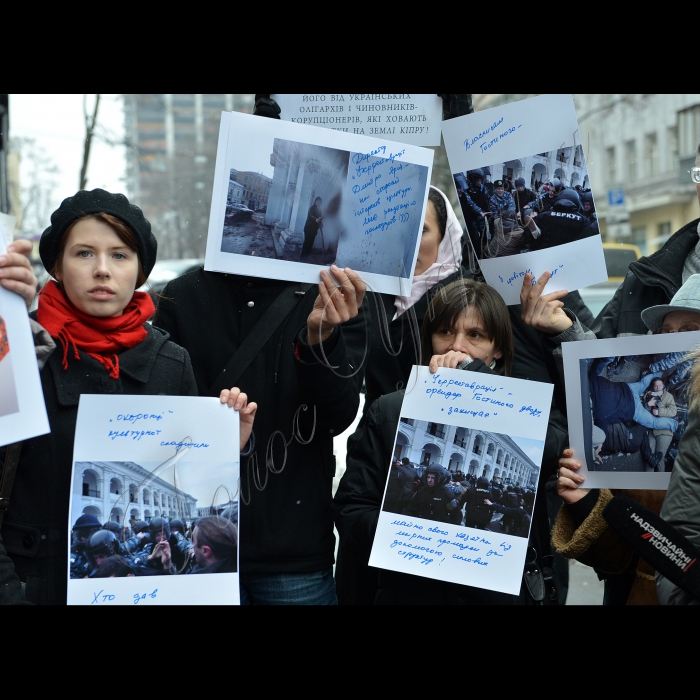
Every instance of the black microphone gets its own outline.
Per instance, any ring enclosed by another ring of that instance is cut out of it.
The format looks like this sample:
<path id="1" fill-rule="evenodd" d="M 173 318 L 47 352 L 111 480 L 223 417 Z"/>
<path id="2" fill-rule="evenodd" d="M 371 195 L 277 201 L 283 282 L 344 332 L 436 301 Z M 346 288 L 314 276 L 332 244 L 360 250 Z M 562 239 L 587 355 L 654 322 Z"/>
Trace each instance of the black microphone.
<path id="1" fill-rule="evenodd" d="M 638 555 L 669 580 L 686 592 L 700 599 L 700 550 L 672 526 L 650 510 L 624 494 L 617 494 L 603 510 L 603 517 L 617 533 Z"/>

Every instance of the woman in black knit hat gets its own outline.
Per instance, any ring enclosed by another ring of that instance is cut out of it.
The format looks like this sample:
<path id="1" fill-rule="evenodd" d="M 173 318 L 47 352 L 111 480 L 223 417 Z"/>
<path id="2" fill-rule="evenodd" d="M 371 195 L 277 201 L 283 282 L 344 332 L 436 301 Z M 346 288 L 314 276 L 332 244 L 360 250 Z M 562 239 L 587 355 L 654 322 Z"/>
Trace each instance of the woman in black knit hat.
<path id="1" fill-rule="evenodd" d="M 47 270 L 55 277 L 41 290 L 36 318 L 58 345 L 40 373 L 51 433 L 23 442 L 10 505 L 2 524 L 2 538 L 20 579 L 25 583 L 26 600 L 40 604 L 61 604 L 66 602 L 67 579 L 68 523 L 73 444 L 80 394 L 198 395 L 188 353 L 168 340 L 168 334 L 146 323 L 155 311 L 149 295 L 135 290 L 145 282 L 156 260 L 157 242 L 143 213 L 123 196 L 99 189 L 82 191 L 62 202 L 40 240 L 40 255 Z M 236 388 L 223 392 L 220 399 L 241 412 L 241 445 L 247 444 L 257 406 Z M 0 463 L 4 464 L 7 450 L 0 450 Z"/>

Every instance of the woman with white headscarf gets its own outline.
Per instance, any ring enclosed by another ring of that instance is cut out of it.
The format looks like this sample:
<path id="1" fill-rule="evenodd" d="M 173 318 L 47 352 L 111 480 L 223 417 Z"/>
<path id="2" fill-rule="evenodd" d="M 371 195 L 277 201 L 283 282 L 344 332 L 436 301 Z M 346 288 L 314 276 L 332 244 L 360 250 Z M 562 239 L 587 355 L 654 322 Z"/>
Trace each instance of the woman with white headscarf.
<path id="1" fill-rule="evenodd" d="M 473 279 L 474 274 L 461 266 L 463 230 L 447 197 L 439 189 L 430 186 L 426 214 L 410 294 L 406 297 L 374 293 L 365 303 L 370 303 L 371 317 L 368 354 L 365 360 L 365 412 L 356 432 L 348 440 L 348 454 L 350 454 L 361 432 L 370 406 L 377 398 L 404 388 L 408 380 L 412 366 L 422 364 L 420 330 L 430 302 L 439 289 L 460 278 Z M 372 604 L 376 593 L 376 570 L 368 568 L 366 561 L 341 543 L 336 566 L 336 585 L 339 604 Z"/>

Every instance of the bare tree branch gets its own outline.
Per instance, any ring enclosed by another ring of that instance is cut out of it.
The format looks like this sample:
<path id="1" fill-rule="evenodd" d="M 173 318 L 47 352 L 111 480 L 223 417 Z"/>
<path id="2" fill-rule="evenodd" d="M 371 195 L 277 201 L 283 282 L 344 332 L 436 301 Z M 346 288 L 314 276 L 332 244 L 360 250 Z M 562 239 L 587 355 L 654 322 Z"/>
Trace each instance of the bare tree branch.
<path id="1" fill-rule="evenodd" d="M 83 108 L 86 130 L 86 135 L 85 140 L 82 166 L 80 176 L 80 183 L 79 190 L 85 190 L 87 183 L 87 172 L 89 160 L 91 145 L 95 130 L 97 119 L 99 105 L 101 94 L 96 94 L 95 103 L 91 121 L 90 120 L 87 111 L 87 97 L 84 93 L 83 98 Z"/>

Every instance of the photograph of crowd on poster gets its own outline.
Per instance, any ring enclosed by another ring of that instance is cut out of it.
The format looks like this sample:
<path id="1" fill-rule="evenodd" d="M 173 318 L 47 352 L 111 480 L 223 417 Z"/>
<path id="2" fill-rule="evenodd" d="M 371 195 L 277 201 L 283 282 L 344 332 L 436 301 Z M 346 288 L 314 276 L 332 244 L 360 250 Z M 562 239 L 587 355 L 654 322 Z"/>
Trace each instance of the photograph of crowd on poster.
<path id="1" fill-rule="evenodd" d="M 320 267 L 348 267 L 360 273 L 375 291 L 398 291 L 401 281 L 412 277 L 424 214 L 433 153 L 423 148 L 275 120 L 264 120 L 237 113 L 223 113 L 222 118 L 206 255 L 205 269 L 304 282 L 318 282 Z"/>
<path id="2" fill-rule="evenodd" d="M 175 464 L 96 462 L 75 462 L 71 511 L 73 522 L 70 557 L 70 578 L 98 578 L 207 573 L 229 573 L 237 571 L 237 536 L 238 502 L 231 497 L 221 503 L 211 501 L 222 495 L 219 489 L 223 466 L 209 465 L 205 472 L 198 463 L 181 461 Z M 108 523 L 110 528 L 102 528 L 101 523 Z M 90 532 L 89 524 L 99 529 Z"/>
<path id="3" fill-rule="evenodd" d="M 581 144 L 575 146 L 533 155 L 454 174 L 455 185 L 472 246 L 479 259 L 502 257 L 546 249 L 580 240 L 600 234 L 594 203 L 583 155 Z"/>
<path id="4" fill-rule="evenodd" d="M 441 368 L 433 375 L 426 366 L 414 366 L 404 396 L 380 511 L 370 557 L 370 566 L 514 594 L 520 590 L 542 460 L 553 385 L 483 373 Z"/>
<path id="5" fill-rule="evenodd" d="M 544 443 L 540 441 L 403 417 L 400 421 L 388 483 L 382 509 L 388 512 L 521 537 L 528 537 Z"/>
<path id="6" fill-rule="evenodd" d="M 608 276 L 584 152 L 584 143 L 579 130 L 572 94 L 540 95 L 443 122 L 444 142 L 471 245 L 487 282 L 499 292 L 507 304 L 518 304 L 524 276 L 529 273 L 536 279 L 546 272 L 551 273 L 544 293 L 565 289 L 571 291 L 606 280 Z"/>
<path id="7" fill-rule="evenodd" d="M 687 352 L 700 341 L 698 332 L 683 333 L 565 344 L 567 406 L 571 405 L 574 411 L 569 413 L 569 423 L 575 456 L 582 461 L 582 472 L 586 477 L 586 485 L 626 488 L 666 488 L 678 449 L 678 445 L 688 423 L 688 381 L 693 363 Z"/>
<path id="8" fill-rule="evenodd" d="M 238 413 L 215 398 L 156 395 L 83 395 L 80 399 L 76 428 L 70 498 L 66 524 L 68 534 L 66 565 L 69 605 L 107 605 L 239 604 L 238 555 L 238 512 L 240 462 Z"/>

